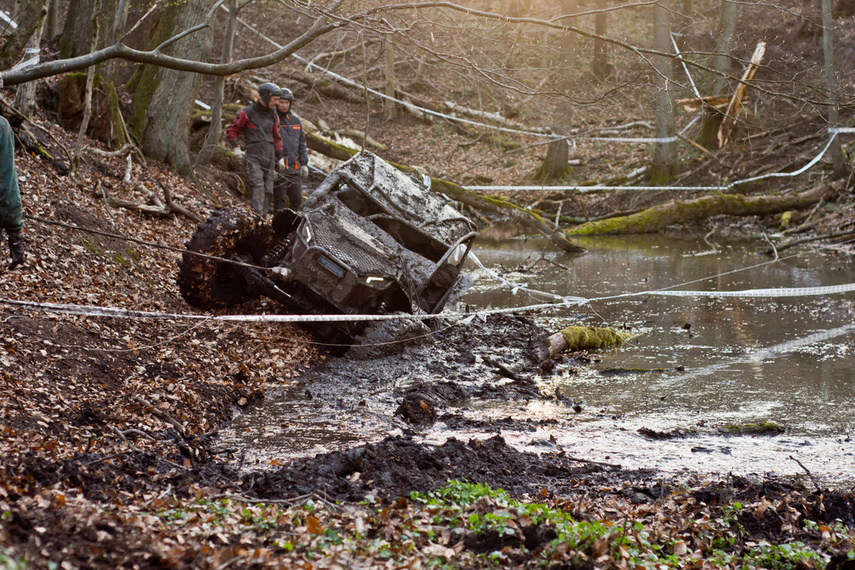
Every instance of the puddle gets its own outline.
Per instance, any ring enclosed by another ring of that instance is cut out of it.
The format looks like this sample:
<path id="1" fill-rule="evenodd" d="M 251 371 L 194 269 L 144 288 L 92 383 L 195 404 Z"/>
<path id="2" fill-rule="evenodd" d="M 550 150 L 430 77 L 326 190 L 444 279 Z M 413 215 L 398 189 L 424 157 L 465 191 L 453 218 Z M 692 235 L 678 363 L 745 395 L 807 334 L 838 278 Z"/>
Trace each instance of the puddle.
<path id="1" fill-rule="evenodd" d="M 502 422 L 492 429 L 445 429 L 442 420 L 419 437 L 439 444 L 452 435 L 460 440 L 499 433 L 515 447 L 535 451 L 565 450 L 568 455 L 630 468 L 651 467 L 674 473 L 688 469 L 711 473 L 800 474 L 807 468 L 814 475 L 833 480 L 851 479 L 855 464 L 855 447 L 850 436 L 855 406 L 855 326 L 852 319 L 853 293 L 810 297 L 747 298 L 619 296 L 662 288 L 693 290 L 738 290 L 772 288 L 818 287 L 855 283 L 855 267 L 848 256 L 827 250 L 798 252 L 773 262 L 758 253 L 768 246 L 758 241 L 656 235 L 600 238 L 578 242 L 589 251 L 583 256 L 560 255 L 545 240 L 479 238 L 473 251 L 484 264 L 515 285 L 559 296 L 582 296 L 592 303 L 538 314 L 537 323 L 552 332 L 571 324 L 623 327 L 639 335 L 616 351 L 598 355 L 601 360 L 589 365 L 559 365 L 552 375 L 535 378 L 544 394 L 560 393 L 564 400 L 503 402 L 495 399 L 473 400 L 453 412 L 481 423 L 506 418 L 529 420 L 521 427 Z M 405 431 L 410 427 L 390 417 L 399 401 L 381 380 L 359 375 L 366 360 L 338 364 L 351 369 L 356 381 L 334 385 L 332 395 L 310 375 L 303 384 L 267 398 L 260 408 L 238 417 L 223 439 L 251 450 L 256 463 L 340 449 Z M 470 265 L 475 282 L 463 301 L 473 308 L 521 307 L 544 302 L 547 297 L 502 285 Z M 773 422 L 787 429 L 779 436 L 733 436 L 722 433 L 724 425 Z M 443 378 L 442 367 L 430 369 L 414 354 L 412 372 L 391 381 L 394 388 L 419 380 Z M 678 438 L 655 440 L 640 435 L 639 429 L 688 434 Z M 619 374 L 601 374 L 608 369 L 626 371 Z"/>

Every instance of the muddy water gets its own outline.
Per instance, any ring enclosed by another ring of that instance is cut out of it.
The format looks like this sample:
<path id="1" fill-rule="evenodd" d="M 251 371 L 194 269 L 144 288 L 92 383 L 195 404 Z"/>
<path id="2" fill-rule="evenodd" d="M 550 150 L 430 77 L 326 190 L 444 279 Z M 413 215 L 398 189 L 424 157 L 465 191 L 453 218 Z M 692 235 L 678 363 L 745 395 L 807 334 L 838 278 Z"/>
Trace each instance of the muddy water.
<path id="1" fill-rule="evenodd" d="M 566 450 L 567 455 L 632 468 L 654 468 L 676 476 L 688 470 L 723 474 L 811 474 L 828 481 L 855 480 L 855 377 L 855 325 L 851 316 L 855 293 L 781 298 L 671 297 L 626 294 L 662 289 L 720 291 L 771 288 L 806 288 L 855 283 L 855 266 L 849 256 L 830 250 L 797 249 L 782 253 L 779 260 L 759 254 L 768 244 L 755 240 L 715 237 L 678 237 L 657 235 L 599 239 L 578 242 L 589 251 L 583 256 L 560 255 L 544 240 L 479 238 L 474 252 L 481 261 L 511 284 L 498 282 L 473 265 L 469 268 L 476 281 L 463 300 L 472 308 L 522 307 L 543 302 L 546 297 L 525 288 L 554 295 L 586 297 L 590 304 L 536 313 L 535 321 L 550 332 L 571 324 L 620 327 L 638 335 L 618 350 L 597 354 L 593 364 L 564 361 L 551 374 L 534 376 L 540 392 L 561 397 L 526 400 L 470 399 L 452 411 L 478 425 L 501 419 L 503 428 L 452 430 L 442 418 L 429 429 L 416 429 L 419 439 L 432 442 L 500 434 L 511 444 L 532 451 Z M 290 457 L 346 447 L 412 429 L 391 415 L 400 399 L 395 390 L 414 381 L 436 381 L 442 370 L 421 369 L 426 356 L 411 348 L 413 373 L 383 380 L 381 371 L 361 372 L 373 358 L 330 362 L 340 379 L 330 384 L 323 369 L 307 375 L 300 383 L 267 399 L 261 407 L 239 416 L 225 440 L 250 449 L 250 461 L 264 464 Z M 730 435 L 726 426 L 773 422 L 787 430 L 780 435 Z M 351 370 L 355 382 L 340 381 Z M 525 426 L 515 426 L 510 420 L 526 420 Z"/>

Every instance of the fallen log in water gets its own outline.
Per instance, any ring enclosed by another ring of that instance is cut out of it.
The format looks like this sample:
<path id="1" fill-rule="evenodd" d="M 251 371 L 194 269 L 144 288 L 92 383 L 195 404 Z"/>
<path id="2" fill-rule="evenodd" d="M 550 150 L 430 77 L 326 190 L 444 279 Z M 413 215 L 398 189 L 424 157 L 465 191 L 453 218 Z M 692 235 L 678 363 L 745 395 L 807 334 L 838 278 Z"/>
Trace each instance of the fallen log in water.
<path id="1" fill-rule="evenodd" d="M 804 209 L 832 196 L 841 190 L 845 184 L 842 179 L 831 183 L 824 183 L 801 193 L 753 196 L 749 197 L 741 194 L 730 195 L 721 193 L 687 201 L 676 200 L 627 216 L 589 222 L 565 231 L 567 236 L 629 234 L 636 233 L 651 233 L 659 231 L 670 225 L 703 220 L 715 215 L 731 215 L 735 216 L 768 215 L 796 209 Z"/>
<path id="2" fill-rule="evenodd" d="M 545 340 L 546 351 L 541 356 L 541 360 L 552 358 L 565 351 L 586 350 L 593 350 L 619 347 L 627 340 L 638 335 L 616 330 L 612 328 L 575 326 L 570 326 L 550 336 Z"/>

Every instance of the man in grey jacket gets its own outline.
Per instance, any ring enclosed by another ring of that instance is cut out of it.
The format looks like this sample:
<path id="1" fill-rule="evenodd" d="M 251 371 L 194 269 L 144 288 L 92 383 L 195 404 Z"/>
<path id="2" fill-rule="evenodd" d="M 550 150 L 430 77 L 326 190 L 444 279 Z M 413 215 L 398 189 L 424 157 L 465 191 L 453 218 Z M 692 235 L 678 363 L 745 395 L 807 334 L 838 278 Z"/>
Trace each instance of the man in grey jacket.
<path id="1" fill-rule="evenodd" d="M 292 106 L 295 98 L 288 88 L 282 88 L 279 93 L 279 99 L 276 106 L 283 149 L 282 154 L 283 160 L 279 162 L 280 171 L 274 187 L 274 213 L 289 206 L 293 210 L 297 210 L 302 202 L 302 186 L 301 181 L 308 176 L 308 153 L 305 136 L 300 119 L 293 113 Z"/>

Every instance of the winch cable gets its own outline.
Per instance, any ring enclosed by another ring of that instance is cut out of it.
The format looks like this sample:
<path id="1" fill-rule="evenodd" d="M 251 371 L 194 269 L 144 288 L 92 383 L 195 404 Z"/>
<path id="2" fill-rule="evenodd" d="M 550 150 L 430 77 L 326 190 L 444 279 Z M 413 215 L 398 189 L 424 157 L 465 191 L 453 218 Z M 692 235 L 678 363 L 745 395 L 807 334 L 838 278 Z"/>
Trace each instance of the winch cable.
<path id="1" fill-rule="evenodd" d="M 259 270 L 270 269 L 264 267 L 239 261 L 206 254 L 163 244 L 156 243 L 109 232 L 87 228 L 53 220 L 49 220 L 35 216 L 24 214 L 24 218 L 42 223 L 112 238 L 134 243 L 148 247 L 183 254 L 188 254 L 216 261 Z"/>
<path id="2" fill-rule="evenodd" d="M 762 289 L 735 291 L 682 291 L 675 288 L 748 270 L 804 255 L 809 252 L 798 252 L 791 255 L 658 289 L 589 298 L 574 296 L 564 296 L 536 290 L 510 282 L 484 266 L 478 257 L 470 252 L 470 258 L 485 272 L 516 291 L 522 290 L 552 298 L 553 302 L 498 309 L 486 309 L 473 312 L 446 312 L 434 315 L 421 314 L 353 315 L 336 314 L 314 315 L 206 315 L 137 311 L 107 307 L 54 303 L 41 303 L 0 298 L 0 303 L 49 312 L 84 316 L 166 320 L 203 320 L 215 322 L 253 322 L 276 323 L 349 322 L 400 320 L 427 320 L 441 318 L 457 318 L 463 324 L 469 323 L 475 318 L 484 318 L 492 314 L 527 313 L 569 306 L 589 305 L 593 302 L 638 296 L 727 297 L 769 297 L 818 296 L 855 291 L 855 283 L 823 287 Z M 94 233 L 147 246 L 184 254 L 186 250 L 111 233 L 48 220 L 28 215 L 28 219 L 82 231 Z M 258 266 L 192 252 L 207 258 L 262 269 Z"/>

